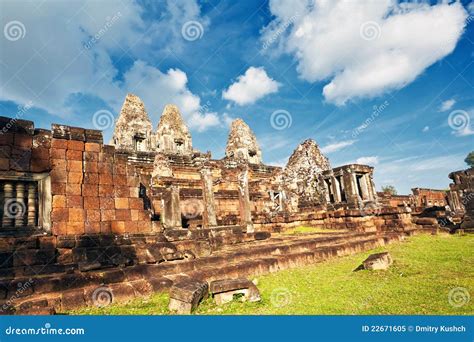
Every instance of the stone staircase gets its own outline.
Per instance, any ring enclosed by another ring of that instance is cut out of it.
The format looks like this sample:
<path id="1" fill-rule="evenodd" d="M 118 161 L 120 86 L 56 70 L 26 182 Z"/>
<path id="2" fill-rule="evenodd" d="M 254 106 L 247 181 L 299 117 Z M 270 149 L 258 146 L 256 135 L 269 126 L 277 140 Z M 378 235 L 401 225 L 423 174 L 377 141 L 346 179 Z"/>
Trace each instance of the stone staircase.
<path id="1" fill-rule="evenodd" d="M 127 267 L 84 272 L 75 272 L 68 274 L 54 274 L 15 280 L 3 285 L 7 294 L 0 303 L 0 308 L 4 308 L 3 313 L 27 314 L 42 314 L 54 312 L 64 312 L 71 309 L 87 305 L 93 305 L 94 291 L 100 288 L 113 293 L 114 302 L 123 302 L 135 297 L 146 296 L 159 291 L 167 290 L 176 281 L 186 278 L 193 278 L 209 282 L 217 279 L 256 276 L 322 261 L 332 257 L 348 255 L 382 246 L 389 243 L 402 240 L 406 235 L 410 235 L 414 231 L 398 232 L 354 232 L 342 231 L 337 233 L 324 233 L 293 235 L 277 234 L 266 240 L 253 240 L 225 246 L 205 257 L 164 262 L 159 264 L 143 264 Z M 29 282 L 32 284 L 20 294 L 17 290 Z"/>

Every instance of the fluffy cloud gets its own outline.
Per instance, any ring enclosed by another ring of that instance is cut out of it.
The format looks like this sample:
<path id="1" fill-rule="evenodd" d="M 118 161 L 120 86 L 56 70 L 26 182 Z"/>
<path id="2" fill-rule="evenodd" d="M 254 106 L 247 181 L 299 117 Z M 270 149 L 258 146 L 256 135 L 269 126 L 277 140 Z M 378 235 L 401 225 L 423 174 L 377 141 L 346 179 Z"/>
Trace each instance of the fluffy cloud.
<path id="1" fill-rule="evenodd" d="M 368 156 L 364 157 L 361 157 L 357 159 L 356 158 L 355 164 L 370 165 L 372 166 L 377 165 L 379 161 L 377 156 Z"/>
<path id="2" fill-rule="evenodd" d="M 344 141 L 341 141 L 329 144 L 321 148 L 321 152 L 324 153 L 330 153 L 338 151 L 346 147 L 353 145 L 356 141 L 357 140 L 348 140 Z"/>
<path id="3" fill-rule="evenodd" d="M 187 75 L 179 69 L 173 69 L 163 72 L 136 57 L 137 55 L 145 57 L 161 52 L 153 46 L 168 40 L 167 46 L 174 48 L 186 43 L 181 34 L 182 23 L 188 20 L 199 20 L 205 26 L 206 20 L 199 17 L 200 13 L 199 6 L 193 1 L 169 1 L 154 5 L 147 10 L 160 13 L 160 20 L 151 22 L 145 21 L 142 7 L 135 2 L 99 1 L 47 1 L 39 5 L 34 2 L 2 2 L 2 27 L 13 21 L 18 21 L 24 26 L 25 37 L 17 40 L 0 39 L 1 62 L 0 67 L 1 79 L 0 101 L 12 101 L 22 105 L 32 101 L 36 107 L 58 116 L 73 116 L 79 104 L 70 99 L 84 96 L 96 98 L 98 102 L 118 112 L 127 92 L 134 92 L 143 99 L 150 115 L 156 119 L 166 103 L 173 102 L 179 106 L 190 126 L 200 131 L 221 124 L 216 113 L 211 113 L 201 107 L 200 98 L 187 88 Z M 127 70 L 119 70 L 114 61 L 125 57 L 136 60 Z"/>
<path id="4" fill-rule="evenodd" d="M 166 104 L 173 103 L 178 106 L 189 126 L 199 131 L 203 131 L 211 127 L 220 125 L 221 123 L 217 114 L 213 112 L 207 112 L 206 107 L 201 105 L 200 97 L 191 92 L 187 87 L 188 80 L 186 73 L 178 69 L 170 69 L 165 73 L 154 67 L 149 65 L 142 61 L 136 61 L 130 69 L 124 74 L 124 88 L 137 95 L 142 99 L 153 122 L 158 122 L 161 113 Z"/>
<path id="5" fill-rule="evenodd" d="M 414 80 L 428 67 L 453 51 L 464 29 L 467 13 L 460 3 L 431 5 L 424 3 L 397 3 L 390 0 L 377 0 L 358 2 L 328 1 L 317 0 L 310 5 L 304 0 L 295 1 L 271 0 L 269 9 L 277 18 L 263 30 L 262 39 L 266 41 L 277 33 L 278 28 L 288 22 L 294 23 L 281 36 L 280 44 L 276 45 L 283 52 L 292 54 L 298 62 L 297 69 L 300 77 L 310 82 L 330 80 L 323 88 L 323 95 L 327 101 L 340 105 L 352 99 L 363 97 L 372 97 L 388 91 L 402 88 Z"/>
<path id="6" fill-rule="evenodd" d="M 457 102 L 453 99 L 449 99 L 442 102 L 439 110 L 442 112 L 450 110 L 454 105 Z"/>
<path id="7" fill-rule="evenodd" d="M 269 94 L 277 92 L 281 84 L 269 77 L 263 67 L 250 67 L 245 73 L 244 75 L 239 76 L 236 82 L 229 86 L 227 90 L 223 91 L 222 97 L 225 99 L 230 100 L 241 106 L 255 103 L 258 100 Z"/>

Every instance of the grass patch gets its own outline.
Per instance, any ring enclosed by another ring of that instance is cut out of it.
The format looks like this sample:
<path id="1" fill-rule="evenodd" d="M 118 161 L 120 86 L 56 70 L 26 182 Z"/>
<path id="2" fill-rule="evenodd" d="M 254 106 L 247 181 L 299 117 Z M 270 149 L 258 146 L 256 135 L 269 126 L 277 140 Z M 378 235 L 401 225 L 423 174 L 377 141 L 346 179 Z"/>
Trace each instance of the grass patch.
<path id="1" fill-rule="evenodd" d="M 373 314 L 470 315 L 474 314 L 474 236 L 440 235 L 419 235 L 411 238 L 404 242 L 392 244 L 385 247 L 351 256 L 333 259 L 325 262 L 258 277 L 258 287 L 261 291 L 262 301 L 257 303 L 242 303 L 237 301 L 218 307 L 209 298 L 198 307 L 196 314 L 349 314 L 368 315 Z M 71 314 L 167 314 L 168 294 L 158 293 L 146 299 L 137 299 L 127 304 L 118 304 L 103 308 L 87 308 L 71 312 Z M 353 271 L 370 253 L 387 250 L 391 252 L 395 264 L 387 271 Z M 457 307 L 450 305 L 448 298 L 449 290 L 459 287 L 466 289 L 473 298 L 463 306 Z"/>

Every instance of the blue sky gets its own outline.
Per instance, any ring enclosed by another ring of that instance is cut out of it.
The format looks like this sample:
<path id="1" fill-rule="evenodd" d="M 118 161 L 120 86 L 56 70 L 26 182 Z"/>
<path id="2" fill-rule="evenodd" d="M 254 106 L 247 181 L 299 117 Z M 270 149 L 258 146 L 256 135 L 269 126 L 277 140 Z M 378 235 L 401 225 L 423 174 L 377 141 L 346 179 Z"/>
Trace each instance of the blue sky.
<path id="1" fill-rule="evenodd" d="M 448 172 L 467 167 L 462 160 L 474 147 L 474 6 L 472 2 L 414 3 L 397 3 L 387 0 L 340 3 L 336 1 L 177 1 L 1 1 L 0 16 L 3 35 L 0 39 L 0 115 L 33 120 L 37 127 L 49 128 L 52 122 L 103 129 L 107 141 L 111 138 L 114 117 L 118 114 L 126 93 L 131 92 L 141 97 L 155 127 L 165 103 L 177 103 L 191 130 L 194 147 L 202 151 L 210 150 L 216 159 L 223 158 L 230 120 L 242 117 L 254 131 L 260 143 L 265 163 L 283 166 L 298 143 L 310 138 L 317 141 L 334 166 L 357 162 L 375 166 L 375 180 L 377 188 L 391 183 L 402 193 L 408 193 L 412 187 L 448 188 Z"/>

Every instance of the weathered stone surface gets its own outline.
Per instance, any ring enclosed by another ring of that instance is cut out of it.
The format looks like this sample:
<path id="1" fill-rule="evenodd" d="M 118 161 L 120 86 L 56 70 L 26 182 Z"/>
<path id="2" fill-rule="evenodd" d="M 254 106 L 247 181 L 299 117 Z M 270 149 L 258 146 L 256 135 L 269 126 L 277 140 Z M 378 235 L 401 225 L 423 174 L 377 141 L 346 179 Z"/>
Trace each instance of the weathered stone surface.
<path id="1" fill-rule="evenodd" d="M 383 253 L 378 253 L 370 255 L 366 260 L 365 259 L 359 268 L 359 269 L 374 270 L 384 270 L 388 269 L 391 264 L 392 266 L 393 260 L 391 256 L 388 252 L 381 252 Z"/>
<path id="2" fill-rule="evenodd" d="M 157 150 L 165 154 L 190 155 L 193 153 L 191 136 L 177 106 L 175 105 L 169 104 L 165 106 L 156 130 L 157 144 Z"/>
<path id="3" fill-rule="evenodd" d="M 326 203 L 326 192 L 322 176 L 322 172 L 331 169 L 329 161 L 321 152 L 318 146 L 314 140 L 308 139 L 301 144 L 295 149 L 283 171 L 282 177 L 285 189 L 290 201 L 290 205 L 295 211 L 295 207 L 298 206 L 298 201 L 304 201 L 323 204 Z"/>
<path id="4" fill-rule="evenodd" d="M 152 131 L 152 124 L 149 118 L 144 105 L 140 98 L 138 96 L 131 94 L 127 94 L 119 116 L 116 122 L 112 141 L 113 145 L 118 149 L 134 150 L 139 151 L 146 151 L 154 149 L 154 137 Z"/>
<path id="5" fill-rule="evenodd" d="M 237 119 L 232 122 L 225 153 L 227 159 L 240 162 L 244 161 L 253 164 L 258 164 L 262 163 L 262 153 L 254 133 L 246 123 L 241 119 Z"/>
<path id="6" fill-rule="evenodd" d="M 248 301 L 253 302 L 261 300 L 260 294 L 258 288 L 252 282 L 247 279 L 243 278 L 238 278 L 236 279 L 229 279 L 219 280 L 211 282 L 210 286 L 210 290 L 214 297 L 215 301 L 217 305 L 221 305 L 231 301 L 237 296 L 241 301 Z"/>
<path id="7" fill-rule="evenodd" d="M 180 314 L 190 314 L 198 305 L 203 299 L 207 298 L 208 294 L 208 283 L 192 279 L 184 280 L 173 285 L 170 290 L 170 295 L 169 310 L 174 311 Z"/>

